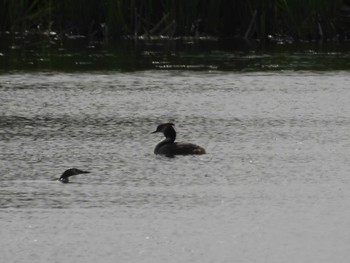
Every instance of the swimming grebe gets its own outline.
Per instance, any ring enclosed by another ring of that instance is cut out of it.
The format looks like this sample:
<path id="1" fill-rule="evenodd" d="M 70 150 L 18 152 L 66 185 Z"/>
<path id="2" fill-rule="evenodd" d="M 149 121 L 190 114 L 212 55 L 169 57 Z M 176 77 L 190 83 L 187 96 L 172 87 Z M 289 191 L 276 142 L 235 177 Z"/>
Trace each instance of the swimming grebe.
<path id="1" fill-rule="evenodd" d="M 174 124 L 172 123 L 163 123 L 165 124 L 161 124 L 157 127 L 156 131 L 152 132 L 152 134 L 155 133 L 159 133 L 157 132 L 163 133 L 166 138 L 162 141 L 158 143 L 154 150 L 155 155 L 156 154 L 160 154 L 164 155 L 168 157 L 172 157 L 175 155 L 185 155 L 200 154 L 204 154 L 206 153 L 205 149 L 197 145 L 189 143 L 179 143 L 175 142 L 176 136 L 176 132 L 174 128 L 173 129 Z"/>
<path id="2" fill-rule="evenodd" d="M 69 183 L 69 177 L 74 175 L 90 173 L 91 172 L 85 171 L 83 171 L 76 168 L 72 168 L 67 170 L 60 176 L 59 181 L 61 181 L 63 183 Z"/>

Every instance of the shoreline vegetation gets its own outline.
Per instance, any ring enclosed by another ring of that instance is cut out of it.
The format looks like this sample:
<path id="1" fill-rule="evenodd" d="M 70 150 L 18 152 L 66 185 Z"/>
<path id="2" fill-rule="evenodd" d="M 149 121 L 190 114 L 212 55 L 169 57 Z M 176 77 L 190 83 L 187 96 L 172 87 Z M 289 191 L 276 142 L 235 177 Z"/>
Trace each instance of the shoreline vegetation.
<path id="1" fill-rule="evenodd" d="M 86 38 L 91 41 L 106 42 L 118 39 L 147 40 L 171 39 L 214 40 L 221 39 L 238 38 L 257 41 L 295 42 L 302 41 L 350 41 L 350 0 L 245 0 L 165 0 L 161 1 L 149 0 L 104 0 L 100 1 L 84 0 L 69 1 L 65 0 L 3 0 L 0 4 L 0 38 L 5 35 L 16 36 L 24 36 L 42 35 L 47 36 L 48 41 L 60 42 L 65 38 Z"/>

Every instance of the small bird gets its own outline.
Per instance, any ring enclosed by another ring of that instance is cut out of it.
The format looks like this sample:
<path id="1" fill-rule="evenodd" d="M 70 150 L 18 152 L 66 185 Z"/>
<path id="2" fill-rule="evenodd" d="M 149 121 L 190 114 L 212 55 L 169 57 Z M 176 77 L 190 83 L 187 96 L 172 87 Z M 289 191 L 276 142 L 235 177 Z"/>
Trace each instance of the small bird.
<path id="1" fill-rule="evenodd" d="M 190 143 L 181 143 L 175 142 L 176 136 L 176 132 L 174 128 L 173 129 L 174 124 L 172 123 L 165 123 L 158 125 L 157 130 L 151 133 L 163 133 L 166 138 L 164 140 L 157 144 L 154 150 L 154 153 L 164 155 L 168 157 L 174 157 L 174 155 L 186 155 L 201 154 L 205 154 L 206 152 L 204 148 L 200 146 Z"/>
<path id="2" fill-rule="evenodd" d="M 72 168 L 67 170 L 60 176 L 60 178 L 58 180 L 63 183 L 69 183 L 69 177 L 74 175 L 90 173 L 91 172 L 87 171 L 80 170 L 76 168 Z"/>

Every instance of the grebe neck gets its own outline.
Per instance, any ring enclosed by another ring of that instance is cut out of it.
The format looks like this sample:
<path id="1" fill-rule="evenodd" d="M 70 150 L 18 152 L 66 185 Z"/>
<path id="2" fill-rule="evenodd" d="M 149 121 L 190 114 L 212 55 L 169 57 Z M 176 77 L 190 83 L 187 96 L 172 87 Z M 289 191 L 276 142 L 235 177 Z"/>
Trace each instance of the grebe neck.
<path id="1" fill-rule="evenodd" d="M 174 143 L 176 138 L 176 133 L 175 129 L 171 126 L 169 126 L 171 125 L 167 126 L 165 130 L 163 131 L 164 135 L 167 138 L 162 142 L 169 143 Z"/>

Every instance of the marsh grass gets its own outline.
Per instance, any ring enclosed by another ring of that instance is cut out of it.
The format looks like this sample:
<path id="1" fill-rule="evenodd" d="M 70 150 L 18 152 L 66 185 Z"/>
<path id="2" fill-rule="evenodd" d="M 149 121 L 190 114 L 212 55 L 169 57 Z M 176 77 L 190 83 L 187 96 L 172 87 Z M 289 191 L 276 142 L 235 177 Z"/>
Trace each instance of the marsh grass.
<path id="1" fill-rule="evenodd" d="M 0 32 L 49 31 L 53 30 L 60 33 L 81 34 L 91 37 L 101 38 L 136 37 L 153 35 L 184 36 L 195 36 L 206 35 L 224 37 L 243 37 L 264 39 L 271 35 L 288 35 L 296 39 L 305 38 L 331 38 L 340 33 L 339 30 L 349 27 L 349 21 L 339 20 L 340 9 L 344 4 L 344 0 L 206 0 L 80 0 L 1 0 L 0 5 Z"/>

